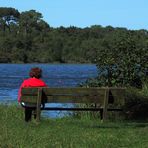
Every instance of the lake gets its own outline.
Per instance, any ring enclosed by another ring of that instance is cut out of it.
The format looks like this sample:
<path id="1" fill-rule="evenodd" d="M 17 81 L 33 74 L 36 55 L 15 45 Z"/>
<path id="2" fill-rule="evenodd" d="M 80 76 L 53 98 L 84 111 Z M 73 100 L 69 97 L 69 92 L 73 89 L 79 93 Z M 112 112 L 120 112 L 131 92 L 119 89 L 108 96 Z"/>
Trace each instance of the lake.
<path id="1" fill-rule="evenodd" d="M 18 90 L 23 80 L 29 77 L 28 74 L 31 68 L 34 67 L 40 67 L 43 71 L 43 75 L 42 79 L 45 81 L 48 86 L 53 87 L 73 87 L 77 86 L 81 83 L 86 81 L 89 78 L 96 77 L 97 75 L 97 69 L 95 65 L 91 64 L 0 64 L 0 102 L 7 103 L 17 102 L 17 98 Z M 54 106 L 54 104 L 51 105 Z"/>

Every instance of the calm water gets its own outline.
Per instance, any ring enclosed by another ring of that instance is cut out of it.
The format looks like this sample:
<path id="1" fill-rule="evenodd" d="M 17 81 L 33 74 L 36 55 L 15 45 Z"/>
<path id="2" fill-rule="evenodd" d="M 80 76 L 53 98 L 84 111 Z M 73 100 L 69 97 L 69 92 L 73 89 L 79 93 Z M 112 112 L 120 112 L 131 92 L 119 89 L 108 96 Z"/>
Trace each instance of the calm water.
<path id="1" fill-rule="evenodd" d="M 97 75 L 97 69 L 95 65 L 89 64 L 0 64 L 0 102 L 7 102 L 5 103 L 17 102 L 17 95 L 19 87 L 23 81 L 24 79 L 28 78 L 28 73 L 30 69 L 31 68 L 35 66 L 42 68 L 43 72 L 43 78 L 42 78 L 46 83 L 48 86 L 53 87 L 74 87 L 78 85 L 82 82 L 89 78 L 94 77 Z"/>

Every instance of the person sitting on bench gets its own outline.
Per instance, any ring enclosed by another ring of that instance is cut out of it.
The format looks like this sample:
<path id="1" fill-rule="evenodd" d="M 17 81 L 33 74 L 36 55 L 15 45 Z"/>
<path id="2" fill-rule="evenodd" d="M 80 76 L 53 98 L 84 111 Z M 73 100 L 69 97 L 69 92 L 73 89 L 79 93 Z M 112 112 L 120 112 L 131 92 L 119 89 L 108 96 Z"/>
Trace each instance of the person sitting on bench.
<path id="1" fill-rule="evenodd" d="M 42 70 L 40 68 L 36 67 L 35 67 L 31 69 L 29 73 L 30 78 L 24 80 L 19 89 L 18 96 L 18 100 L 19 104 L 21 102 L 21 104 L 25 109 L 25 120 L 26 122 L 31 121 L 32 111 L 34 111 L 36 109 L 36 105 L 32 104 L 27 104 L 22 102 L 21 101 L 21 89 L 24 87 L 47 87 L 46 83 L 42 80 L 40 79 L 42 76 Z"/>

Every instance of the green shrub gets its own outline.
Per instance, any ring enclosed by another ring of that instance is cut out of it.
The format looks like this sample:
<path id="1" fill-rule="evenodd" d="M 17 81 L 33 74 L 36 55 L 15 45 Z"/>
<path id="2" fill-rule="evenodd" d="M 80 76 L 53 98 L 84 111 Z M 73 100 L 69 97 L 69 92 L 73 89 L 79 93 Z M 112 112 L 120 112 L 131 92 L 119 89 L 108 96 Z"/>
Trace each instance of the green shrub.
<path id="1" fill-rule="evenodd" d="M 126 116 L 129 119 L 141 119 L 145 120 L 143 119 L 148 119 L 148 83 L 145 83 L 143 86 L 142 90 L 141 90 L 134 88 L 128 88 L 126 92 L 125 108 Z"/>

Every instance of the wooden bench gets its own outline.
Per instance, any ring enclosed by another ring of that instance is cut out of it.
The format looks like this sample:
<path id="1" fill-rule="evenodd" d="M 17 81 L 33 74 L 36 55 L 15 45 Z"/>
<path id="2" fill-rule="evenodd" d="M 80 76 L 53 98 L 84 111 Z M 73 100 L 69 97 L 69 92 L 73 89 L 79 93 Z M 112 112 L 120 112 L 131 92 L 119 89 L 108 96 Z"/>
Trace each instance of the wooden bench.
<path id="1" fill-rule="evenodd" d="M 23 88 L 22 91 L 21 102 L 32 104 L 35 104 L 36 108 L 37 121 L 40 121 L 40 116 L 41 110 L 56 110 L 75 111 L 98 111 L 102 112 L 102 119 L 104 122 L 107 118 L 107 112 L 110 111 L 121 111 L 124 103 L 124 100 L 125 88 L 99 88 L 83 88 L 79 87 L 73 88 L 53 88 L 45 87 L 43 88 L 39 87 L 36 87 L 32 88 Z M 46 103 L 71 103 L 90 104 L 94 103 L 98 107 L 81 108 L 75 107 L 75 106 L 71 108 L 60 107 L 46 107 Z M 41 103 L 45 104 L 45 107 L 41 109 Z"/>

